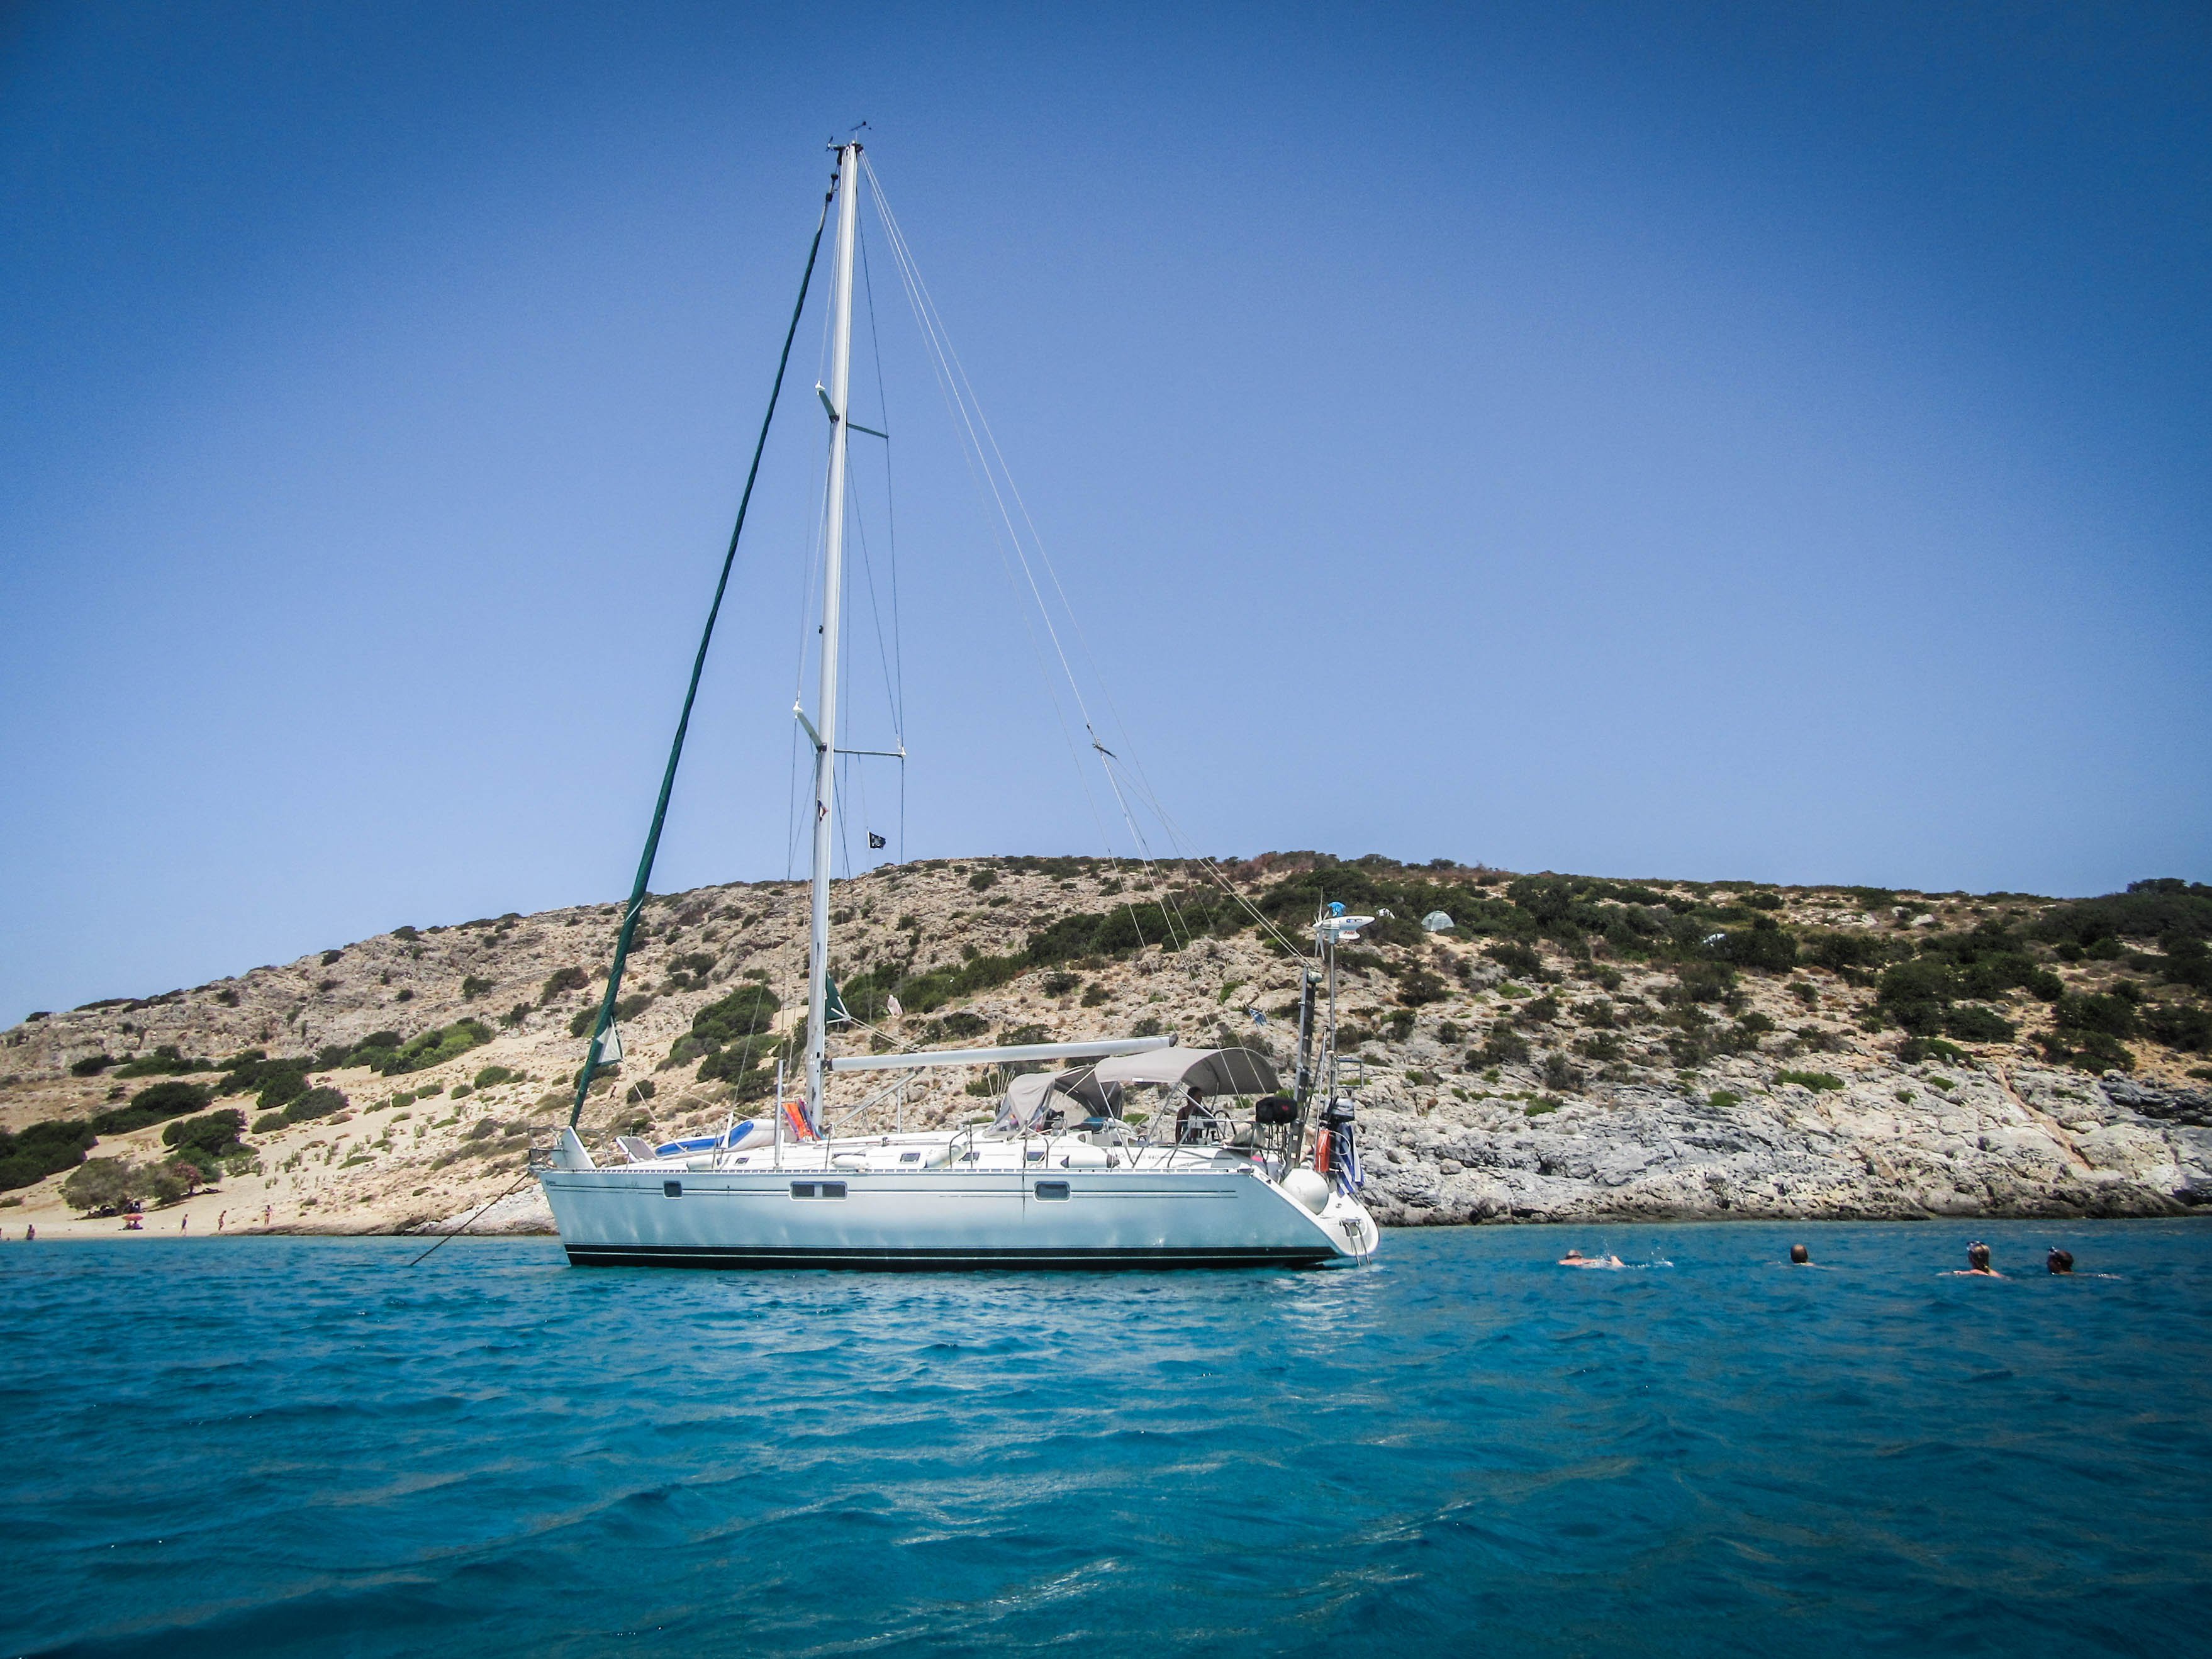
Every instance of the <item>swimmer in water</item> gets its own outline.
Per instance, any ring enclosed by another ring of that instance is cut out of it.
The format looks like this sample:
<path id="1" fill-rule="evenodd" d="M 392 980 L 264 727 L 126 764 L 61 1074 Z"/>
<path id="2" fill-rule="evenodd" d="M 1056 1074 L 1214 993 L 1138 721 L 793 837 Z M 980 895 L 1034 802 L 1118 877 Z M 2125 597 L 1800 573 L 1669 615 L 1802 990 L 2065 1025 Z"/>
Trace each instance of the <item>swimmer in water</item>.
<path id="1" fill-rule="evenodd" d="M 2054 1246 L 2050 1249 L 2046 1260 L 2047 1273 L 2055 1275 L 2071 1275 L 2074 1271 L 2074 1257 L 2070 1252 Z"/>
<path id="2" fill-rule="evenodd" d="M 2003 1277 L 1990 1267 L 1990 1254 L 1989 1247 L 1984 1243 L 1977 1241 L 1968 1247 L 1967 1255 L 1969 1265 L 1966 1270 L 1953 1270 L 1951 1276 L 1968 1276 Z"/>
<path id="3" fill-rule="evenodd" d="M 1558 1264 L 1565 1267 L 1584 1268 L 1619 1269 L 1626 1267 L 1626 1263 L 1616 1255 L 1608 1254 L 1593 1257 L 1584 1255 L 1577 1249 L 1569 1249 Z"/>
<path id="4" fill-rule="evenodd" d="M 1802 1243 L 1791 1245 L 1790 1254 L 1790 1261 L 1792 1265 L 1812 1265 L 1808 1247 Z"/>

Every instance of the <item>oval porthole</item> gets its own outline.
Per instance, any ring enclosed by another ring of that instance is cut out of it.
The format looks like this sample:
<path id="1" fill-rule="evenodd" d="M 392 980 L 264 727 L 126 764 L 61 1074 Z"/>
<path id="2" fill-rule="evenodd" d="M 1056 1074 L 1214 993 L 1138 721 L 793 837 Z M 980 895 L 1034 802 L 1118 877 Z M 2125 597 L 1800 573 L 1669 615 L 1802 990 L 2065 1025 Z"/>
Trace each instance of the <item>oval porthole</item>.
<path id="1" fill-rule="evenodd" d="M 1065 1181 L 1039 1181 L 1035 1183 L 1034 1190 L 1036 1198 L 1043 1200 L 1065 1200 L 1070 1198 L 1070 1184 Z"/>

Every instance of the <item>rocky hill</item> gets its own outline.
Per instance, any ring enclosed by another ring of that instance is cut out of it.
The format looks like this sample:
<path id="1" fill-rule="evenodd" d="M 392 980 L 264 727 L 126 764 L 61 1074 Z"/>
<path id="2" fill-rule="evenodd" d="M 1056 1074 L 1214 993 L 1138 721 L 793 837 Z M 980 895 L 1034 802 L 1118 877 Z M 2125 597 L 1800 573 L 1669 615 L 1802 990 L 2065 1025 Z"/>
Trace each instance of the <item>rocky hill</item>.
<path id="1" fill-rule="evenodd" d="M 835 1034 L 840 1048 L 974 1045 L 1166 1030 L 1193 1044 L 1240 1042 L 1289 1060 L 1299 970 L 1288 949 L 1327 899 L 1383 917 L 1344 957 L 1340 1038 L 1358 1066 L 1371 1201 L 1389 1223 L 1676 1217 L 2165 1214 L 2212 1199 L 2211 888 L 2163 880 L 2094 900 L 1591 878 L 1289 854 L 1207 866 L 1029 858 L 950 860 L 885 868 L 837 886 L 835 973 L 861 1024 Z M 404 1231 L 446 1225 L 516 1187 L 479 1226 L 532 1228 L 546 1219 L 522 1166 L 530 1138 L 561 1122 L 610 961 L 619 907 L 607 904 L 395 932 L 195 988 L 33 1015 L 0 1036 L 0 1230 L 113 1232 L 122 1196 L 151 1200 L 148 1230 Z M 623 1062 L 594 1083 L 586 1139 L 714 1127 L 769 1096 L 804 1003 L 805 886 L 738 884 L 653 899 L 624 981 Z M 1000 1080 L 924 1072 L 866 1121 L 937 1125 L 988 1109 Z"/>

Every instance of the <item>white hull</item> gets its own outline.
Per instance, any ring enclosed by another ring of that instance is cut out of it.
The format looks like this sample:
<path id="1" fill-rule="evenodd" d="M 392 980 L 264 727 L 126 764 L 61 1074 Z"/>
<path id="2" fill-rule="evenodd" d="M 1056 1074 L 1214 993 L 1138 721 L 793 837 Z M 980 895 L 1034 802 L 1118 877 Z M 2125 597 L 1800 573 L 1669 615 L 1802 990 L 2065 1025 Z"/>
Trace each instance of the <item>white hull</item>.
<path id="1" fill-rule="evenodd" d="M 1085 1169 L 1046 1168 L 867 1170 L 834 1166 L 811 1148 L 778 1168 L 692 1168 L 672 1163 L 541 1170 L 540 1177 L 570 1261 L 577 1265 L 875 1268 L 1079 1268 L 1354 1265 L 1372 1254 L 1378 1234 L 1363 1206 L 1338 1193 L 1318 1216 L 1242 1159 L 1236 1167 Z"/>

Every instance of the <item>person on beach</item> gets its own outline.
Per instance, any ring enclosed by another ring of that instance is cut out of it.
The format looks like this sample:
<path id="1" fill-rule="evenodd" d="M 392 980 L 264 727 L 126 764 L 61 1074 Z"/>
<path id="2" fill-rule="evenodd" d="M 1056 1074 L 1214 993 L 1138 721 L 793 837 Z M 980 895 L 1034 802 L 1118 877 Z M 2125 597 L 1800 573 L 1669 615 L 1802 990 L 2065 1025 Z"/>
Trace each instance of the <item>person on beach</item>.
<path id="1" fill-rule="evenodd" d="M 36 1236 L 35 1224 L 27 1224 L 25 1237 L 25 1242 L 34 1242 Z"/>
<path id="2" fill-rule="evenodd" d="M 1811 1265 L 1808 1248 L 1801 1243 L 1790 1246 L 1790 1261 L 1792 1265 Z"/>
<path id="3" fill-rule="evenodd" d="M 1616 1255 L 1608 1254 L 1593 1257 L 1586 1256 L 1577 1249 L 1570 1248 L 1558 1264 L 1564 1267 L 1587 1268 L 1617 1269 L 1626 1267 L 1626 1263 Z"/>
<path id="4" fill-rule="evenodd" d="M 2053 1246 L 2046 1256 L 2046 1267 L 2049 1273 L 2055 1275 L 2069 1275 L 2073 1273 L 2075 1266 L 2074 1257 L 2069 1251 Z"/>
<path id="5" fill-rule="evenodd" d="M 189 1224 L 189 1213 L 180 1218 L 179 1232 L 188 1231 Z"/>

